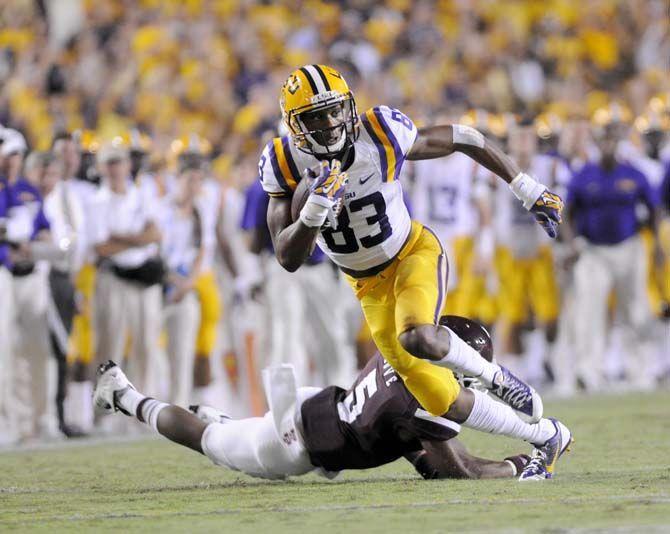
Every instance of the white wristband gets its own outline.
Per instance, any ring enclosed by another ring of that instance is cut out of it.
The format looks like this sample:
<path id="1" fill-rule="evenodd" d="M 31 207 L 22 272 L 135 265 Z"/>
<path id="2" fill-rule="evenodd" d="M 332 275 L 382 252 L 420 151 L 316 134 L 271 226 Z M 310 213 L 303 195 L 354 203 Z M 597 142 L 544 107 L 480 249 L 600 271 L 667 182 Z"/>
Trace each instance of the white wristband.
<path id="1" fill-rule="evenodd" d="M 318 195 L 311 194 L 300 212 L 300 219 L 307 227 L 321 227 L 325 222 L 329 212 L 332 206 L 332 202 Z"/>
<path id="2" fill-rule="evenodd" d="M 509 186 L 514 195 L 521 201 L 526 209 L 530 210 L 537 200 L 547 188 L 542 184 L 536 181 L 531 177 L 525 173 L 521 172 L 513 179 Z"/>
<path id="3" fill-rule="evenodd" d="M 510 460 L 505 459 L 504 462 L 508 463 L 512 468 L 513 472 L 513 475 L 511 476 L 515 477 L 519 475 L 518 470 L 515 464 Z"/>

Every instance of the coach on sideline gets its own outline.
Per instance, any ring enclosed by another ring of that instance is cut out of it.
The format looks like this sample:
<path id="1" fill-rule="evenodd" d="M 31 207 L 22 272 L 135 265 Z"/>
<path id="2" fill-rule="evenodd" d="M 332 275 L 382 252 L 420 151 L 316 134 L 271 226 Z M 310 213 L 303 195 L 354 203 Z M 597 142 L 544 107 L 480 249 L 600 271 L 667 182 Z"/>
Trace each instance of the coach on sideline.
<path id="1" fill-rule="evenodd" d="M 606 343 L 608 336 L 608 305 L 611 292 L 616 294 L 617 314 L 628 326 L 624 341 L 627 379 L 636 386 L 644 388 L 651 385 L 652 370 L 649 358 L 651 353 L 646 340 L 652 317 L 646 284 L 647 278 L 647 255 L 639 233 L 642 222 L 638 216 L 640 206 L 647 208 L 649 224 L 656 235 L 656 200 L 648 180 L 638 169 L 616 159 L 617 145 L 622 136 L 624 125 L 618 121 L 594 129 L 594 136 L 600 153 L 598 161 L 587 163 L 569 182 L 566 202 L 569 225 L 568 234 L 578 235 L 570 241 L 573 251 L 578 258 L 574 270 L 576 297 L 575 310 L 577 371 L 588 390 L 597 390 L 602 387 Z M 660 260 L 660 250 L 654 256 Z"/>

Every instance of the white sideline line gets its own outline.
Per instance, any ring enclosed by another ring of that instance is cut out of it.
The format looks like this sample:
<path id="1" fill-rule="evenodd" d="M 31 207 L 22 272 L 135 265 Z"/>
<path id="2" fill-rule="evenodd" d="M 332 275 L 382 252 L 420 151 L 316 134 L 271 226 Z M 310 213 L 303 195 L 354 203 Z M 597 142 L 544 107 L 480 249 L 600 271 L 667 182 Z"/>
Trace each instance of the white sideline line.
<path id="1" fill-rule="evenodd" d="M 493 500 L 450 499 L 442 501 L 396 504 L 344 505 L 327 505 L 304 507 L 276 507 L 260 508 L 256 506 L 245 508 L 234 508 L 195 512 L 189 511 L 160 513 L 157 517 L 155 513 L 147 514 L 134 512 L 88 515 L 62 515 L 40 516 L 39 521 L 84 521 L 114 519 L 140 519 L 162 517 L 192 517 L 233 515 L 249 513 L 278 513 L 303 514 L 319 512 L 332 512 L 405 509 L 421 509 L 439 507 L 447 505 L 498 505 L 521 504 L 544 504 L 546 499 L 515 499 Z M 595 502 L 606 503 L 627 503 L 645 505 L 670 504 L 670 495 L 648 497 L 610 496 L 575 498 L 568 498 L 552 501 L 552 504 L 591 504 Z M 22 524 L 22 521 L 11 521 L 4 524 Z"/>
<path id="2" fill-rule="evenodd" d="M 509 499 L 497 501 L 489 500 L 483 501 L 468 499 L 450 499 L 445 501 L 426 503 L 397 504 L 345 505 L 298 507 L 283 506 L 267 508 L 236 508 L 198 512 L 170 512 L 162 513 L 157 516 L 153 513 L 143 514 L 135 512 L 88 515 L 63 515 L 41 516 L 38 521 L 71 521 L 71 522 L 114 519 L 144 519 L 174 517 L 200 517 L 233 515 L 254 513 L 291 514 L 301 514 L 325 512 L 350 512 L 372 510 L 425 509 L 448 505 L 458 505 L 471 504 L 484 505 L 530 504 L 545 503 L 543 499 Z M 557 502 L 561 504 L 586 504 L 596 502 L 625 502 L 644 505 L 655 504 L 670 504 L 670 496 L 648 497 L 605 496 L 596 498 L 566 498 Z M 584 532 L 605 531 L 610 532 L 611 528 L 603 529 L 595 528 L 591 529 L 566 529 L 562 532 Z M 619 527 L 621 532 L 626 532 L 634 527 Z M 20 521 L 12 521 L 7 524 L 26 524 Z"/>

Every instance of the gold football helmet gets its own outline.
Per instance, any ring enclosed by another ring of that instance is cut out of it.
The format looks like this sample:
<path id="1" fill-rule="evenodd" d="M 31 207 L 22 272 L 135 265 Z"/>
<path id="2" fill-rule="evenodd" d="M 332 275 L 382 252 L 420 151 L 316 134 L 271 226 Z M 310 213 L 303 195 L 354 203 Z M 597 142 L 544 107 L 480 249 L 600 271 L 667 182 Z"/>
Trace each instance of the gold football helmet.
<path id="1" fill-rule="evenodd" d="M 315 156 L 334 156 L 349 147 L 358 136 L 358 117 L 354 98 L 343 76 L 333 68 L 322 65 L 305 65 L 291 73 L 281 89 L 280 104 L 283 120 L 295 145 L 299 150 Z"/>

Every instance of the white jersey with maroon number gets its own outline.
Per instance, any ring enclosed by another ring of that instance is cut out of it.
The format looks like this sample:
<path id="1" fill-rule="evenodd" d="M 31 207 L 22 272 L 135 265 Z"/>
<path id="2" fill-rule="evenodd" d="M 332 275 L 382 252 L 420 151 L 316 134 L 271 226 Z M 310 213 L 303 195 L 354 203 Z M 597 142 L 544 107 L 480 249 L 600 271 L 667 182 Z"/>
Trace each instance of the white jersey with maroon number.
<path id="1" fill-rule="evenodd" d="M 324 228 L 317 238 L 318 245 L 336 264 L 349 269 L 360 271 L 378 266 L 397 256 L 411 231 L 411 220 L 403 198 L 402 188 L 398 179 L 405 159 L 417 136 L 417 129 L 410 119 L 397 110 L 381 105 L 360 115 L 360 134 L 354 145 L 354 160 L 346 170 L 349 178 L 344 203 L 336 228 Z M 301 179 L 304 169 L 317 166 L 319 162 L 316 158 L 297 149 L 288 136 L 273 139 L 264 149 L 259 164 L 260 178 L 265 191 L 272 197 L 290 197 Z"/>
<path id="2" fill-rule="evenodd" d="M 478 164 L 463 153 L 455 153 L 445 158 L 418 161 L 413 164 L 415 182 L 412 194 L 412 208 L 414 217 L 428 225 L 438 236 L 443 243 L 447 243 L 458 237 L 472 236 L 477 223 L 477 213 L 472 204 L 475 175 Z"/>

